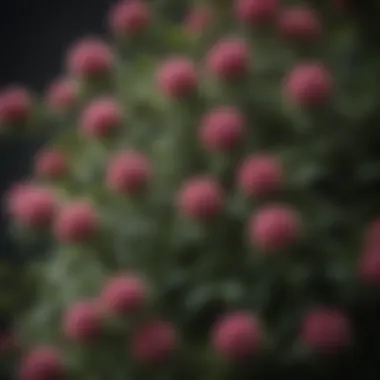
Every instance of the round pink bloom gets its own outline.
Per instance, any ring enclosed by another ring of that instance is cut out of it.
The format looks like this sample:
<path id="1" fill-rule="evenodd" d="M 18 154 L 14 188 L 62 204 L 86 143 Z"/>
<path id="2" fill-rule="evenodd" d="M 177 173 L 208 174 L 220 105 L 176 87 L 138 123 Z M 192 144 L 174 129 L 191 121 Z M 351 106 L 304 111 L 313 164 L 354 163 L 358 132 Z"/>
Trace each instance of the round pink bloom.
<path id="1" fill-rule="evenodd" d="M 247 25 L 252 26 L 259 26 L 273 22 L 275 19 L 279 10 L 280 5 L 279 0 L 236 0 L 236 14 L 239 21 Z"/>
<path id="2" fill-rule="evenodd" d="M 109 46 L 100 39 L 92 38 L 87 38 L 74 45 L 72 49 L 69 52 L 67 58 L 67 68 L 69 73 L 75 77 L 88 79 L 101 77 L 109 75 L 113 71 L 115 63 L 114 56 Z"/>
<path id="3" fill-rule="evenodd" d="M 263 338 L 262 327 L 257 318 L 248 312 L 243 311 L 239 311 L 227 315 L 217 322 L 212 331 L 212 344 L 215 349 L 222 358 L 232 362 L 241 362 L 249 359 L 258 353 L 261 347 Z"/>
<path id="4" fill-rule="evenodd" d="M 225 81 L 231 81 L 244 78 L 247 75 L 250 68 L 250 54 L 248 46 L 243 40 L 237 39 L 230 38 L 219 41 L 215 44 L 208 53 L 206 60 L 206 63 L 209 70 L 215 77 Z"/>
<path id="5" fill-rule="evenodd" d="M 122 125 L 123 121 L 123 115 L 122 108 L 116 100 L 111 98 L 101 98 L 96 100 L 95 100 L 88 105 L 83 112 L 80 122 L 80 126 L 83 133 L 87 136 L 98 138 L 104 138 L 110 135 Z"/>
<path id="6" fill-rule="evenodd" d="M 244 115 L 239 110 L 232 107 L 219 107 L 206 114 L 201 121 L 199 132 L 201 142 L 202 142 L 205 149 L 212 152 L 229 152 L 239 147 L 242 143 L 244 139 L 246 130 L 246 121 Z"/>
<path id="7" fill-rule="evenodd" d="M 28 228 L 33 229 L 45 228 L 50 226 L 56 214 L 57 208 L 57 201 L 52 192 L 46 189 L 35 186 L 20 188 L 13 196 L 12 203 L 9 209 L 13 218 L 21 225 Z"/>
<path id="8" fill-rule="evenodd" d="M 99 232 L 100 226 L 100 221 L 97 213 L 92 204 L 86 201 L 75 201 L 64 206 L 59 213 L 54 226 L 54 232 L 57 239 L 62 242 L 67 243 L 78 243 L 85 242 L 91 239 Z"/>
<path id="9" fill-rule="evenodd" d="M 11 216 L 15 215 L 19 206 L 18 206 L 20 202 L 23 202 L 23 199 L 27 193 L 31 191 L 41 189 L 37 185 L 27 182 L 21 182 L 11 187 L 7 193 L 4 199 L 7 211 Z"/>
<path id="10" fill-rule="evenodd" d="M 183 57 L 176 57 L 178 58 L 173 58 L 164 63 L 157 71 L 156 76 L 157 85 L 160 91 L 167 97 L 175 99 L 181 99 L 186 98 L 192 95 L 196 92 L 198 85 L 198 74 L 195 65 L 190 59 Z"/>
<path id="11" fill-rule="evenodd" d="M 186 30 L 190 33 L 194 35 L 199 36 L 212 24 L 213 20 L 213 12 L 209 7 L 203 6 L 201 7 L 199 6 L 190 11 L 185 20 L 185 24 Z"/>
<path id="12" fill-rule="evenodd" d="M 293 209 L 287 206 L 277 205 L 264 208 L 258 212 L 253 214 L 249 223 L 249 236 L 252 244 L 264 251 L 271 252 L 286 248 L 294 243 L 299 239 L 301 232 L 301 223 L 299 214 Z"/>
<path id="13" fill-rule="evenodd" d="M 65 366 L 61 356 L 54 348 L 46 347 L 37 347 L 27 357 L 22 360 L 20 371 L 20 380 L 63 380 L 65 373 Z"/>
<path id="14" fill-rule="evenodd" d="M 57 150 L 52 148 L 48 148 L 43 150 L 39 152 L 35 159 L 34 170 L 35 173 L 38 177 L 53 180 L 59 179 L 64 177 L 68 174 L 69 166 L 66 158 L 61 152 Z"/>
<path id="15" fill-rule="evenodd" d="M 124 36 L 133 36 L 138 35 L 146 31 L 150 26 L 152 22 L 152 16 L 150 8 L 144 1 L 136 0 L 121 0 L 111 10 L 109 18 L 109 25 L 111 30 L 115 35 Z"/>
<path id="16" fill-rule="evenodd" d="M 301 331 L 301 340 L 312 350 L 322 354 L 331 354 L 338 353 L 347 348 L 351 342 L 352 334 L 350 322 L 345 314 L 337 310 L 333 309 L 322 308 L 311 311 L 306 317 L 303 323 Z"/>
<path id="17" fill-rule="evenodd" d="M 276 157 L 263 155 L 255 155 L 247 158 L 239 169 L 237 179 L 239 187 L 246 197 L 264 197 L 272 194 L 279 190 L 284 185 L 284 171 L 282 165 Z"/>
<path id="18" fill-rule="evenodd" d="M 284 89 L 287 100 L 303 108 L 309 108 L 318 107 L 326 104 L 331 98 L 333 94 L 334 81 L 330 73 L 326 68 L 319 64 L 312 63 L 310 64 L 302 64 L 295 67 L 286 79 Z"/>
<path id="19" fill-rule="evenodd" d="M 224 196 L 222 188 L 214 179 L 206 177 L 197 177 L 189 180 L 184 183 L 178 194 L 177 205 L 180 213 L 190 219 L 201 222 L 206 222 L 212 220 L 219 215 L 222 210 L 224 203 Z"/>
<path id="20" fill-rule="evenodd" d="M 23 87 L 14 85 L 5 90 L 1 92 L 0 97 L 0 125 L 6 126 L 10 126 L 22 124 L 26 122 L 30 117 L 32 113 L 33 104 L 33 100 L 29 92 Z"/>
<path id="21" fill-rule="evenodd" d="M 100 297 L 103 307 L 114 315 L 121 316 L 129 315 L 141 310 L 148 296 L 148 288 L 146 283 L 140 276 L 134 275 L 125 275 L 111 279 L 106 285 Z"/>
<path id="22" fill-rule="evenodd" d="M 171 324 L 163 321 L 154 321 L 141 327 L 134 336 L 131 343 L 131 354 L 134 360 L 140 364 L 145 365 L 158 365 L 167 362 L 172 356 L 177 348 L 178 340 L 176 331 Z"/>
<path id="23" fill-rule="evenodd" d="M 279 33 L 284 38 L 291 41 L 297 41 L 309 43 L 318 40 L 322 34 L 322 26 L 315 11 L 314 10 L 304 6 L 302 6 L 289 8 L 282 12 L 279 19 Z"/>
<path id="24" fill-rule="evenodd" d="M 48 90 L 47 97 L 47 101 L 49 105 L 52 109 L 56 111 L 65 112 L 72 109 L 77 103 L 78 99 L 78 90 L 73 81 L 64 78 L 56 80 L 52 83 Z"/>
<path id="25" fill-rule="evenodd" d="M 65 315 L 63 323 L 63 328 L 65 336 L 70 340 L 77 343 L 88 343 L 98 339 L 101 335 L 103 326 L 102 316 L 99 308 L 94 302 L 86 301 L 82 301 L 69 308 Z"/>
<path id="26" fill-rule="evenodd" d="M 359 259 L 358 268 L 358 273 L 363 283 L 376 288 L 380 288 L 380 247 L 376 247 L 362 253 Z"/>
<path id="27" fill-rule="evenodd" d="M 129 195 L 138 195 L 145 191 L 152 176 L 152 172 L 150 160 L 144 155 L 140 153 L 132 151 L 126 151 L 128 152 L 123 152 L 113 157 L 109 164 L 107 172 L 107 185 L 109 189 L 117 193 Z"/>

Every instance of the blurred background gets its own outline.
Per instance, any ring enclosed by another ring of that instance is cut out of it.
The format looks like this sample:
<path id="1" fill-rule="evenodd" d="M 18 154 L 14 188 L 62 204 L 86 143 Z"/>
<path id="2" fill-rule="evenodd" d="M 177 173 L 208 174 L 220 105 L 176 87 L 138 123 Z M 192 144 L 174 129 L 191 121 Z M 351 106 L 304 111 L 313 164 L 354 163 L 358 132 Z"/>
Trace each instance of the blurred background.
<path id="1" fill-rule="evenodd" d="M 21 83 L 36 92 L 42 93 L 49 84 L 61 71 L 62 59 L 67 49 L 76 39 L 85 35 L 105 34 L 104 15 L 115 1 L 107 0 L 0 0 L 1 7 L 0 16 L 0 44 L 1 48 L 0 63 L 0 88 L 15 83 Z M 34 153 L 44 141 L 38 140 L 33 141 L 29 135 L 25 140 L 15 139 L 0 139 L 0 264 L 15 257 L 16 248 L 7 234 L 5 214 L 2 199 L 10 185 L 24 177 L 29 172 L 31 159 Z M 370 39 L 377 44 L 380 38 L 378 18 L 380 5 L 380 1 L 352 0 L 346 17 L 354 17 L 356 22 L 360 23 Z M 378 368 L 373 368 L 368 375 L 362 373 L 363 377 L 369 380 L 378 375 Z M 376 361 L 376 352 L 371 355 L 364 355 L 368 363 Z M 7 324 L 7 318 L 0 314 L 0 330 Z M 359 372 L 369 367 L 363 360 Z M 372 351 L 369 346 L 367 352 Z"/>

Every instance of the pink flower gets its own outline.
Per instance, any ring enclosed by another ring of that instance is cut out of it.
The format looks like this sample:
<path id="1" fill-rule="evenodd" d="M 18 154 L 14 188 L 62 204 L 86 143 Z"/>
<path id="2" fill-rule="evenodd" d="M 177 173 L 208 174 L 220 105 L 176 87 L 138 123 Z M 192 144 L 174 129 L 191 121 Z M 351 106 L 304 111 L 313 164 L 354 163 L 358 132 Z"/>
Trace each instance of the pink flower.
<path id="1" fill-rule="evenodd" d="M 182 186 L 178 194 L 177 205 L 180 213 L 187 217 L 196 221 L 205 222 L 210 221 L 219 215 L 222 210 L 224 203 L 224 197 L 223 192 L 219 184 L 211 178 L 205 177 L 196 177 L 198 178 L 193 178 L 185 182 Z"/>
<path id="2" fill-rule="evenodd" d="M 212 333 L 212 343 L 214 348 L 223 359 L 234 362 L 239 362 L 248 360 L 253 356 L 257 354 L 261 347 L 263 337 L 261 324 L 256 317 L 245 311 L 237 311 L 229 314 L 220 319 L 213 328 Z"/>
<path id="3" fill-rule="evenodd" d="M 186 98 L 196 92 L 198 85 L 198 74 L 195 66 L 193 62 L 187 58 L 183 57 L 176 57 L 178 58 L 173 58 L 164 63 L 158 70 L 156 74 L 156 79 L 158 88 L 164 95 L 174 99 L 181 99 Z"/>

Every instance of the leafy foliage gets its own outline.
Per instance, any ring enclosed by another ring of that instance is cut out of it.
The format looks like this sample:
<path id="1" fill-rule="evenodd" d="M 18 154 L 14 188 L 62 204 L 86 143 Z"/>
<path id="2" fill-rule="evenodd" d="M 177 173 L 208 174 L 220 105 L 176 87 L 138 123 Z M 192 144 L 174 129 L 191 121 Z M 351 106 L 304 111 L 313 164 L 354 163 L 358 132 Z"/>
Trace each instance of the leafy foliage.
<path id="1" fill-rule="evenodd" d="M 68 75 L 77 90 L 75 106 L 48 102 L 50 125 L 60 126 L 51 146 L 66 160 L 69 170 L 58 174 L 56 165 L 48 160 L 32 180 L 33 186 L 9 198 L 10 213 L 20 231 L 49 240 L 49 248 L 37 280 L 35 305 L 21 318 L 20 333 L 24 355 L 21 364 L 21 378 L 49 380 L 64 374 L 68 379 L 97 378 L 175 379 L 180 378 L 244 379 L 305 371 L 312 377 L 324 376 L 341 360 L 366 354 L 354 351 L 367 337 L 358 321 L 374 313 L 363 305 L 365 300 L 377 305 L 380 270 L 377 190 L 380 135 L 376 130 L 380 97 L 376 79 L 379 74 L 379 54 L 368 47 L 356 25 L 329 1 L 314 3 L 315 9 L 306 1 L 264 1 L 252 0 L 187 2 L 135 0 L 121 3 L 110 18 L 115 49 L 92 37 L 73 47 L 68 57 Z M 55 204 L 48 204 L 40 195 L 41 187 L 52 194 Z M 178 14 L 187 17 L 178 24 Z"/>

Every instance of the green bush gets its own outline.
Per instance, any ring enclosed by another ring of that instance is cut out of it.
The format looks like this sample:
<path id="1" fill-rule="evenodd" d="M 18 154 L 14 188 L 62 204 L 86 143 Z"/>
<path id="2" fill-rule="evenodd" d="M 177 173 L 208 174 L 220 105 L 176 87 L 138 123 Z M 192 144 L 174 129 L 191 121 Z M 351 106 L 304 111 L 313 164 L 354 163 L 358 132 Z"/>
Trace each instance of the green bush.
<path id="1" fill-rule="evenodd" d="M 329 1 L 313 2 L 265 0 L 186 1 L 132 1 L 117 4 L 108 17 L 114 43 L 112 47 L 97 37 L 84 38 L 68 51 L 65 75 L 50 88 L 46 102 L 37 105 L 22 88 L 11 89 L 3 96 L 0 120 L 6 131 L 31 129 L 45 117 L 54 137 L 50 145 L 36 156 L 34 178 L 11 191 L 7 205 L 17 236 L 48 242 L 36 277 L 35 302 L 20 318 L 21 380 L 73 379 L 233 379 L 268 378 L 301 372 L 310 377 L 326 376 L 338 364 L 358 356 L 370 325 L 373 305 L 377 305 L 380 282 L 380 247 L 377 185 L 380 181 L 378 144 L 379 56 L 344 11 Z M 375 336 L 370 344 L 380 344 Z"/>

